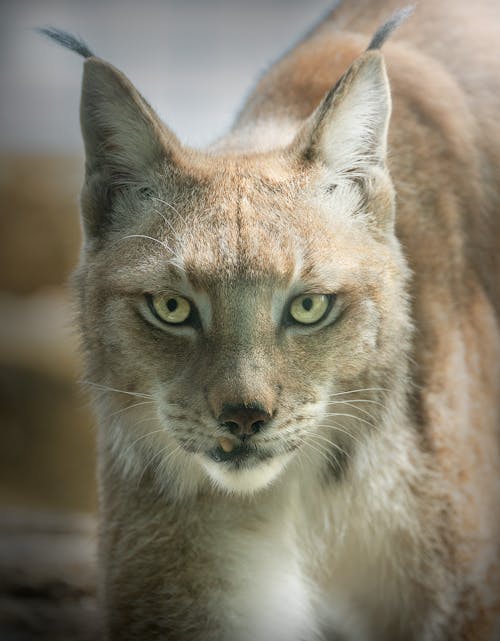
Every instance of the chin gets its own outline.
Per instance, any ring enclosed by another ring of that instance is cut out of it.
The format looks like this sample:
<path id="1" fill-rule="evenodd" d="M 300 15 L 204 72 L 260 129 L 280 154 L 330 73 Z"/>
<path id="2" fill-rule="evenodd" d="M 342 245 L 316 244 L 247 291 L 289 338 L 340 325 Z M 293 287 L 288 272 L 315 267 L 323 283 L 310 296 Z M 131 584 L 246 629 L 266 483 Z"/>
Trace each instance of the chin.
<path id="1" fill-rule="evenodd" d="M 216 487 L 232 494 L 253 494 L 271 485 L 275 479 L 279 476 L 291 458 L 292 454 L 285 454 L 254 463 L 244 466 L 236 467 L 224 462 L 216 462 L 204 457 L 201 461 L 202 465 L 209 477 Z"/>

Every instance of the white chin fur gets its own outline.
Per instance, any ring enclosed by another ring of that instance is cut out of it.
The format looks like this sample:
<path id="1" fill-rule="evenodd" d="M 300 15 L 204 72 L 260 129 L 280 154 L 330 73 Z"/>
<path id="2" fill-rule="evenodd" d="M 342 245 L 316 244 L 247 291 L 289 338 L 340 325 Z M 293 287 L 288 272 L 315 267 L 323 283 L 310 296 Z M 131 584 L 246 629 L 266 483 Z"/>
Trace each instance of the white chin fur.
<path id="1" fill-rule="evenodd" d="M 201 463 L 211 479 L 217 487 L 230 493 L 247 494 L 252 494 L 270 485 L 278 476 L 291 458 L 290 454 L 281 455 L 257 464 L 249 468 L 237 469 L 231 469 L 223 464 L 214 462 L 204 458 L 201 459 Z"/>

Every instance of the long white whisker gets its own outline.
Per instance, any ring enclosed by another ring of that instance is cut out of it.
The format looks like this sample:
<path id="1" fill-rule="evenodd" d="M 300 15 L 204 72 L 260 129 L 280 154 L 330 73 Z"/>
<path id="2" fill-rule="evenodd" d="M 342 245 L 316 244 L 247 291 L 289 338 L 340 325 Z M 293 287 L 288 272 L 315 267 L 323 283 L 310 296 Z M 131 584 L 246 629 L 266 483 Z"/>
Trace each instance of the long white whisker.
<path id="1" fill-rule="evenodd" d="M 130 410 L 139 406 L 155 404 L 153 400 L 146 400 L 126 406 L 119 409 L 102 418 L 106 421 L 114 416 L 124 413 L 129 410 Z"/>
<path id="2" fill-rule="evenodd" d="M 384 409 L 387 408 L 385 404 L 375 400 L 371 399 L 360 399 L 352 398 L 347 400 L 341 399 L 335 399 L 328 401 L 329 405 L 331 403 L 339 404 L 346 403 L 346 404 L 351 403 L 367 403 L 376 405 Z"/>
<path id="3" fill-rule="evenodd" d="M 349 458 L 351 458 L 350 454 L 340 446 L 329 439 L 319 434 L 315 433 L 312 433 L 307 436 L 326 442 L 329 445 L 333 447 L 337 450 L 342 454 Z"/>
<path id="4" fill-rule="evenodd" d="M 140 436 L 133 441 L 126 449 L 124 453 L 125 457 L 132 447 L 133 447 L 140 441 L 144 439 L 157 433 L 164 432 L 164 428 L 160 428 L 162 429 L 157 429 L 149 432 Z"/>
<path id="5" fill-rule="evenodd" d="M 344 428 L 343 426 L 336 423 L 323 423 L 316 426 L 322 428 L 327 428 L 332 429 L 345 435 L 349 437 L 357 443 L 361 445 L 361 441 L 353 434 L 349 431 Z"/>
<path id="6" fill-rule="evenodd" d="M 381 391 L 390 392 L 391 390 L 387 388 L 375 387 L 370 387 L 366 388 L 362 388 L 356 389 L 330 394 L 329 397 L 339 396 L 341 395 L 350 394 L 368 391 Z"/>
<path id="7" fill-rule="evenodd" d="M 157 197 L 153 197 L 153 200 L 155 200 L 168 207 L 182 220 L 184 220 L 182 216 L 178 210 L 170 203 L 164 200 Z"/>
<path id="8" fill-rule="evenodd" d="M 177 253 L 165 242 L 153 237 L 143 234 L 131 234 L 121 238 L 120 240 L 135 238 L 141 238 L 150 240 L 160 245 L 164 249 L 172 254 L 172 258 L 170 259 L 170 263 L 174 265 L 182 271 L 185 271 L 182 266 L 182 262 L 179 257 Z"/>
<path id="9" fill-rule="evenodd" d="M 351 407 L 369 417 L 371 420 L 376 421 L 376 417 L 366 410 L 357 406 L 354 402 L 344 401 L 332 401 L 328 404 L 331 405 L 338 405 L 336 404 L 345 405 Z"/>
<path id="10" fill-rule="evenodd" d="M 163 213 L 158 210 L 154 209 L 153 212 L 161 216 L 165 224 L 169 227 L 173 234 L 176 239 L 178 239 L 178 235 L 176 231 L 169 220 L 165 217 Z"/>
<path id="11" fill-rule="evenodd" d="M 89 386 L 94 387 L 99 390 L 106 392 L 111 392 L 120 393 L 137 397 L 142 398 L 153 399 L 153 395 L 137 392 L 132 392 L 110 387 L 105 385 L 86 380 L 82 380 L 81 383 Z"/>
<path id="12" fill-rule="evenodd" d="M 161 461 L 159 461 L 155 469 L 154 468 L 153 474 L 157 474 L 157 473 L 159 469 L 160 465 L 164 465 L 172 459 L 173 460 L 175 459 L 175 455 L 178 454 L 181 449 L 182 449 L 180 445 L 179 445 L 167 456 L 165 460 Z M 150 466 L 152 463 L 152 459 L 149 464 Z"/>
<path id="13" fill-rule="evenodd" d="M 152 464 L 155 459 L 163 454 L 167 450 L 169 449 L 170 445 L 166 445 L 166 446 L 162 448 L 153 455 L 145 464 L 142 472 L 138 480 L 136 487 L 139 488 L 143 477 L 147 470 Z M 179 444 L 175 449 L 171 451 L 169 455 L 166 458 L 164 462 L 165 463 L 171 458 L 174 453 L 181 449 Z M 156 467 L 155 474 L 157 470 Z"/>
<path id="14" fill-rule="evenodd" d="M 165 223 L 166 224 L 171 226 L 169 222 L 166 218 L 163 213 L 156 209 L 153 209 L 152 211 L 160 216 L 162 216 L 161 217 Z M 156 198 L 154 198 L 154 200 L 159 200 Z"/>
<path id="15" fill-rule="evenodd" d="M 327 413 L 323 416 L 330 417 L 348 417 L 362 422 L 366 424 L 375 429 L 377 429 L 377 426 L 372 423 L 361 417 L 357 416 L 347 413 Z"/>
<path id="16" fill-rule="evenodd" d="M 320 449 L 311 443 L 311 442 L 303 440 L 303 444 L 311 448 L 312 450 L 317 452 L 320 456 L 322 458 L 328 462 L 326 463 L 331 463 L 336 464 L 341 470 L 339 462 L 335 458 L 330 451 L 327 451 L 326 448 Z M 315 445 L 320 445 L 319 443 Z"/>
<path id="17" fill-rule="evenodd" d="M 152 416 L 147 416 L 136 422 L 134 424 L 135 427 L 140 425 L 146 422 L 157 421 L 158 421 L 158 417 L 154 415 Z"/>
<path id="18" fill-rule="evenodd" d="M 147 235 L 141 234 L 131 234 L 121 238 L 120 240 L 135 238 L 139 238 L 148 239 L 161 245 L 163 249 L 167 250 L 172 254 L 172 258 L 170 259 L 170 263 L 174 265 L 182 271 L 185 271 L 182 266 L 182 262 L 179 257 L 173 249 L 165 242 Z"/>
<path id="19" fill-rule="evenodd" d="M 307 460 L 311 467 L 312 468 L 314 468 L 314 460 L 310 454 L 306 449 L 302 449 L 301 452 L 302 453 L 306 456 Z M 302 441 L 301 445 L 306 445 L 309 444 L 304 441 Z"/>
<path id="20" fill-rule="evenodd" d="M 166 242 L 160 240 L 150 236 L 143 234 L 130 234 L 119 239 L 120 241 L 123 240 L 127 239 L 138 238 L 147 239 L 157 243 L 165 249 L 173 253 L 174 253 L 172 249 L 170 248 Z"/>

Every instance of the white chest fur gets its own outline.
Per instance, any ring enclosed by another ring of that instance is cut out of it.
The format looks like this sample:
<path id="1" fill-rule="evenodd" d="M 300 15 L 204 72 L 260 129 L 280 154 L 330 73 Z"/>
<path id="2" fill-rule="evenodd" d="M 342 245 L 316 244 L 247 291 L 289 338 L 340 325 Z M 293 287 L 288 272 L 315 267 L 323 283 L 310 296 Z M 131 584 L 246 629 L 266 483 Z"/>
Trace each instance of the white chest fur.
<path id="1" fill-rule="evenodd" d="M 220 560 L 233 587 L 223 598 L 228 616 L 228 641 L 320 641 L 340 638 L 349 641 L 377 641 L 381 638 L 398 638 L 400 622 L 411 620 L 407 607 L 412 603 L 412 589 L 407 580 L 417 561 L 418 531 L 413 529 L 415 513 L 405 487 L 381 469 L 377 475 L 371 475 L 371 487 L 350 483 L 329 486 L 318 491 L 312 490 L 313 479 L 301 479 L 311 491 L 301 491 L 299 482 L 282 485 L 279 500 L 274 499 L 268 508 L 260 507 L 258 519 L 246 521 L 244 527 L 226 533 Z M 381 495 L 377 489 L 380 484 L 387 485 Z M 387 497 L 384 501 L 376 500 L 376 495 Z M 361 457 L 360 466 L 370 464 Z"/>
<path id="2" fill-rule="evenodd" d="M 295 543 L 292 530 L 281 519 L 272 524 L 267 523 L 257 530 L 252 528 L 239 530 L 235 539 L 233 532 L 222 552 L 228 579 L 234 586 L 234 590 L 224 596 L 225 609 L 228 614 L 227 629 L 224 641 L 316 641 L 322 639 L 318 623 L 315 590 L 315 586 L 302 567 L 300 549 Z"/>

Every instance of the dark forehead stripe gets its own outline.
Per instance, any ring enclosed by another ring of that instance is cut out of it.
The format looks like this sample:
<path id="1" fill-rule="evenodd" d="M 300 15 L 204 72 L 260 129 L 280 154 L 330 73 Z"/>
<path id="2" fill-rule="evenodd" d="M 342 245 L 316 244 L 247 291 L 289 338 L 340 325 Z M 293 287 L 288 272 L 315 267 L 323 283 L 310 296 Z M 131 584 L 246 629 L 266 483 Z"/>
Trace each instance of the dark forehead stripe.
<path id="1" fill-rule="evenodd" d="M 304 234 L 304 227 L 297 196 L 297 184 L 288 176 L 287 182 L 276 172 L 263 173 L 258 163 L 248 159 L 237 163 L 230 159 L 220 158 L 209 181 L 202 191 L 197 193 L 198 199 L 196 205 L 186 203 L 180 206 L 185 214 L 186 228 L 174 242 L 181 245 L 182 263 L 188 278 L 195 289 L 205 289 L 217 282 L 236 279 L 252 280 L 279 279 L 280 283 L 288 282 L 294 273 L 298 246 L 297 239 Z"/>
<path id="2" fill-rule="evenodd" d="M 211 287 L 219 283 L 241 280 L 246 282 L 273 281 L 282 286 L 290 282 L 295 270 L 296 250 L 288 235 L 284 234 L 264 221 L 246 219 L 246 212 L 240 211 L 234 221 L 232 230 L 228 230 L 228 225 L 219 226 L 216 220 L 211 227 L 193 231 L 190 241 L 183 249 L 183 261 L 186 274 L 195 289 Z"/>

